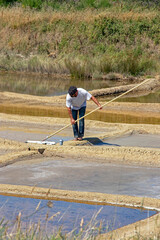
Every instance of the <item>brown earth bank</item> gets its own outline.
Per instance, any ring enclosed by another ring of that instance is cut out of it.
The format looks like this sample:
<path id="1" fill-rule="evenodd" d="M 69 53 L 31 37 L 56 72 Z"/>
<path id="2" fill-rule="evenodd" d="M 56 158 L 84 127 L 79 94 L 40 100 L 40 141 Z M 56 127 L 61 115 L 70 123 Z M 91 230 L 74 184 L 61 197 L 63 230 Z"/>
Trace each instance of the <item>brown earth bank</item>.
<path id="1" fill-rule="evenodd" d="M 51 146 L 46 145 L 44 146 L 36 144 L 27 144 L 16 139 L 12 140 L 0 138 L 0 167 L 20 161 L 25 160 L 33 160 L 39 158 L 45 159 L 50 156 L 62 158 L 67 157 L 73 157 L 78 159 L 85 158 L 85 161 L 89 161 L 129 165 L 160 167 L 160 148 L 154 148 L 131 147 L 99 146 L 91 146 L 89 139 L 95 137 L 102 140 L 108 137 L 122 136 L 125 134 L 139 133 L 140 134 L 155 134 L 160 135 L 160 125 L 144 124 L 132 124 L 110 123 L 91 120 L 86 120 L 86 128 L 87 136 L 84 141 L 80 142 L 70 141 L 65 141 L 63 147 L 58 144 Z M 94 193 L 86 193 L 66 191 L 50 189 L 42 189 L 35 187 L 4 185 L 0 185 L 0 193 L 2 194 L 18 196 L 42 198 L 50 199 L 51 196 L 55 199 L 62 199 L 70 201 L 76 201 L 92 203 L 99 203 L 107 204 L 107 203 L 120 205 L 160 209 L 160 199 L 153 199 L 125 196 Z M 0 130 L 17 128 L 20 131 L 30 131 L 44 133 L 48 135 L 70 123 L 69 118 L 43 117 L 26 116 L 0 113 L 0 119 L 1 123 Z M 0 96 L 0 105 L 24 108 L 37 108 L 60 109 L 62 112 L 65 108 L 65 96 L 55 97 L 39 97 L 14 93 L 2 92 Z M 158 228 L 160 225 L 160 218 L 158 214 L 146 220 L 141 221 L 112 232 L 111 235 L 101 235 L 99 239 L 106 239 L 115 236 L 113 239 L 129 238 L 139 232 L 143 236 L 150 236 L 158 234 Z M 160 103 L 121 103 L 115 102 L 107 105 L 107 110 L 103 109 L 102 113 L 106 111 L 136 114 L 140 115 L 153 116 L 160 118 Z M 92 109 L 96 106 L 92 102 L 88 102 L 88 109 Z M 65 134 L 71 134 L 72 131 L 70 127 Z M 158 78 L 156 88 L 159 87 L 160 82 Z M 110 88 L 104 91 L 110 92 Z M 41 155 L 41 149 L 45 150 Z M 151 87 L 150 92 L 154 89 Z M 121 89 L 123 93 L 123 85 Z M 116 88 L 115 93 L 118 92 Z M 151 86 L 153 81 L 151 80 Z"/>
<path id="2" fill-rule="evenodd" d="M 147 239 L 156 239 L 158 240 L 160 236 L 160 215 L 159 213 L 151 217 L 123 227 L 116 230 L 110 232 L 106 234 L 101 235 L 96 238 L 99 240 L 103 240 L 107 239 L 112 240 L 129 240 L 142 239 L 140 240 Z"/>
<path id="3" fill-rule="evenodd" d="M 127 206 L 132 208 L 149 209 L 160 211 L 160 200 L 158 199 L 144 197 L 140 197 L 121 195 L 116 195 L 101 193 L 92 192 L 88 192 L 72 191 L 47 188 L 41 188 L 36 186 L 30 187 L 32 186 L 13 185 L 5 184 L 0 184 L 0 194 L 5 195 L 13 196 L 17 196 L 41 199 L 59 200 L 72 201 L 89 204 L 98 204 L 103 205 L 107 204 L 123 206 Z"/>

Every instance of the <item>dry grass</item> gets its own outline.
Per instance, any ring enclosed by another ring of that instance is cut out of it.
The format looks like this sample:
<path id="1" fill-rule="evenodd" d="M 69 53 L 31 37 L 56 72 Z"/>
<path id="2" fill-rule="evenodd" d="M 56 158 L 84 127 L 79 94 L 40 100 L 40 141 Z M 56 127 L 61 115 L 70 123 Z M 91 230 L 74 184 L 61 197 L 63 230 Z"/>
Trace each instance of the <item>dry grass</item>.
<path id="1" fill-rule="evenodd" d="M 82 12 L 78 11 L 63 12 L 61 11 L 43 11 L 39 12 L 32 10 L 28 10 L 18 7 L 14 7 L 12 8 L 1 8 L 0 11 L 0 15 L 1 23 L 4 24 L 6 23 L 8 27 L 10 27 L 14 29 L 24 27 L 29 24 L 34 23 L 39 23 L 45 21 L 46 21 L 50 24 L 56 21 L 63 20 L 71 22 L 85 22 L 90 23 L 94 22 L 94 20 L 99 18 L 101 17 L 112 18 L 124 21 L 128 20 L 132 20 L 145 19 L 150 20 L 156 17 L 159 13 L 155 11 L 147 11 L 147 10 L 140 13 L 133 11 L 124 12 L 116 9 L 112 11 L 107 10 L 105 11 L 100 11 L 100 12 L 95 10 L 87 9 Z"/>

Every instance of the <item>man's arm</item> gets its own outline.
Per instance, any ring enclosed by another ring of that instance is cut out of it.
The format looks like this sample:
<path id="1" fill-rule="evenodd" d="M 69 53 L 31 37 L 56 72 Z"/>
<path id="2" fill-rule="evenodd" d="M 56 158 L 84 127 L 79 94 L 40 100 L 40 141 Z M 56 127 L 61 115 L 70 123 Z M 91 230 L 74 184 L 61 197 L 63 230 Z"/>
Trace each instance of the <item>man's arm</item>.
<path id="1" fill-rule="evenodd" d="M 101 105 L 98 101 L 93 95 L 91 98 L 91 100 L 100 107 L 98 108 L 101 109 L 102 109 L 102 106 Z"/>
<path id="2" fill-rule="evenodd" d="M 72 125 L 75 124 L 75 120 L 73 118 L 71 108 L 67 107 L 68 112 L 71 122 Z"/>

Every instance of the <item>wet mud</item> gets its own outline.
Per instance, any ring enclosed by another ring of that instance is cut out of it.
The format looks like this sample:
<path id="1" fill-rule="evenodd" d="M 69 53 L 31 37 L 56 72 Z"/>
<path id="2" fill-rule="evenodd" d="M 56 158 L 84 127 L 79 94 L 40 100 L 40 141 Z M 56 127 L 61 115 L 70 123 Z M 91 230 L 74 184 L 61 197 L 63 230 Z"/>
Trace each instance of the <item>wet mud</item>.
<path id="1" fill-rule="evenodd" d="M 4 168 L 0 168 L 0 183 L 5 184 L 24 185 L 31 186 L 36 185 L 37 187 L 41 187 L 68 190 L 77 191 L 96 192 L 112 194 L 117 194 L 135 196 L 143 197 L 160 198 L 160 170 L 156 168 L 152 168 L 127 166 L 117 165 L 102 163 L 86 162 L 85 159 L 81 160 L 73 159 L 66 159 L 47 157 L 45 159 L 39 158 L 34 159 L 30 160 L 29 158 L 24 161 L 18 162 L 14 164 L 8 166 Z"/>

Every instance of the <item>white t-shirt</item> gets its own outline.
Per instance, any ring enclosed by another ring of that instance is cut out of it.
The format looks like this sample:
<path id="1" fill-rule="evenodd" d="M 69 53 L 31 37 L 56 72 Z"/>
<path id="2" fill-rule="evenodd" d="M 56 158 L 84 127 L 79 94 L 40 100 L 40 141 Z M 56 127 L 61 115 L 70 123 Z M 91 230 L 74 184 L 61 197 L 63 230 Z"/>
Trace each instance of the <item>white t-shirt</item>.
<path id="1" fill-rule="evenodd" d="M 67 107 L 75 110 L 79 110 L 81 107 L 85 107 L 86 105 L 86 100 L 90 100 L 90 99 L 92 96 L 89 92 L 82 88 L 77 88 L 78 92 L 78 93 L 77 97 L 71 97 L 68 92 L 68 95 L 67 93 L 66 101 L 66 105 Z"/>

